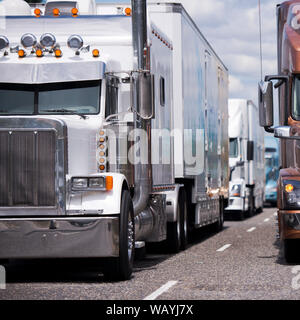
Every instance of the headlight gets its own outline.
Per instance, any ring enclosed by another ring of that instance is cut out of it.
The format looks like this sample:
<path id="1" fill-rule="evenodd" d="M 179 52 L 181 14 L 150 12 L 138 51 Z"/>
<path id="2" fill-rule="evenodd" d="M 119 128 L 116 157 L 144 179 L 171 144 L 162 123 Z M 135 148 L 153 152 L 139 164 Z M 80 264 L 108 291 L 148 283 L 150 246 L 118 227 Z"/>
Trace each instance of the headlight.
<path id="1" fill-rule="evenodd" d="M 40 43 L 43 48 L 47 48 L 48 49 L 55 47 L 56 43 L 56 39 L 54 35 L 49 33 L 45 33 L 47 34 L 43 34 L 40 39 Z"/>
<path id="2" fill-rule="evenodd" d="M 73 178 L 72 183 L 72 189 L 83 189 L 88 188 L 88 179 L 86 178 Z"/>
<path id="3" fill-rule="evenodd" d="M 89 177 L 91 178 L 80 177 L 72 178 L 72 182 L 71 183 L 73 192 L 74 191 L 109 191 L 113 189 L 113 177 L 109 176 L 104 176 L 102 177 Z"/>
<path id="4" fill-rule="evenodd" d="M 283 184 L 284 201 L 284 205 L 285 209 L 292 209 L 299 208 L 300 206 L 300 181 L 294 180 L 284 180 Z"/>
<path id="5" fill-rule="evenodd" d="M 294 229 L 298 227 L 299 227 L 300 223 L 299 219 L 299 215 L 297 214 L 286 214 L 285 213 L 284 218 L 285 223 L 289 228 Z"/>
<path id="6" fill-rule="evenodd" d="M 105 179 L 104 177 L 101 177 L 97 178 L 90 178 L 89 181 L 89 187 L 92 188 L 105 188 Z"/>
<path id="7" fill-rule="evenodd" d="M 83 46 L 84 43 L 82 37 L 78 35 L 73 35 L 71 36 L 70 36 L 67 42 L 69 48 L 73 49 L 75 51 L 80 50 Z"/>
<path id="8" fill-rule="evenodd" d="M 241 185 L 236 184 L 235 186 L 234 184 L 231 190 L 230 195 L 232 197 L 241 197 Z"/>
<path id="9" fill-rule="evenodd" d="M 0 50 L 1 52 L 6 50 L 9 46 L 9 39 L 8 41 L 7 37 L 3 36 L 0 36 Z"/>
<path id="10" fill-rule="evenodd" d="M 28 34 L 24 34 L 21 39 L 21 43 L 24 48 L 26 48 L 26 49 L 35 47 L 37 44 L 37 39 L 34 34 L 26 33 Z"/>

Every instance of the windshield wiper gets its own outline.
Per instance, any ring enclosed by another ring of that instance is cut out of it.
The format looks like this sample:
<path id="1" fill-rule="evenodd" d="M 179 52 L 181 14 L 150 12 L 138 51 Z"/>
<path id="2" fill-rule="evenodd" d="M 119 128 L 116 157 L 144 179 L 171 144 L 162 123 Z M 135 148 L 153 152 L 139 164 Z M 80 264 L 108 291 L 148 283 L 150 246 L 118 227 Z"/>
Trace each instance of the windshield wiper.
<path id="1" fill-rule="evenodd" d="M 87 116 L 76 112 L 77 111 L 61 108 L 63 109 L 55 109 L 43 110 L 43 112 L 52 113 L 50 112 L 57 113 L 67 113 L 73 115 L 77 115 L 81 117 L 81 118 L 85 120 L 86 118 L 87 120 Z"/>

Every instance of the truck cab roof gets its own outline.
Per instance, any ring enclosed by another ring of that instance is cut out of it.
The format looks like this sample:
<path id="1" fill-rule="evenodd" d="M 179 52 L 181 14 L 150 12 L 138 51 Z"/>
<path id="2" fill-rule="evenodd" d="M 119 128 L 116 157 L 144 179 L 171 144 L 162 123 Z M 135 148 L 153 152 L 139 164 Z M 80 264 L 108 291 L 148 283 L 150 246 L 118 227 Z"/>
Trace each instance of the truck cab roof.
<path id="1" fill-rule="evenodd" d="M 132 45 L 131 20 L 124 16 L 98 16 L 81 16 L 75 19 L 67 16 L 57 19 L 48 16 L 44 16 L 37 19 L 33 16 L 7 16 L 5 32 L 0 36 L 0 40 L 6 38 L 9 43 L 7 47 L 3 47 L 0 53 L 0 63 L 1 67 L 0 82 L 13 83 L 36 83 L 68 81 L 94 80 L 103 78 L 105 71 L 118 70 L 132 70 L 133 50 Z M 55 38 L 55 43 L 46 48 L 41 47 L 41 38 L 48 34 Z M 79 49 L 69 47 L 68 42 L 73 36 L 82 38 L 83 43 Z M 37 44 L 33 47 L 25 48 L 21 40 L 24 35 L 32 37 Z M 61 51 L 61 57 L 55 57 L 55 48 Z M 40 48 L 44 52 L 39 58 L 36 51 Z M 24 51 L 24 55 L 20 58 L 19 53 L 20 49 Z M 94 50 L 100 53 L 94 56 Z M 122 53 L 125 59 L 119 59 Z M 117 45 L 121 50 L 115 50 Z"/>

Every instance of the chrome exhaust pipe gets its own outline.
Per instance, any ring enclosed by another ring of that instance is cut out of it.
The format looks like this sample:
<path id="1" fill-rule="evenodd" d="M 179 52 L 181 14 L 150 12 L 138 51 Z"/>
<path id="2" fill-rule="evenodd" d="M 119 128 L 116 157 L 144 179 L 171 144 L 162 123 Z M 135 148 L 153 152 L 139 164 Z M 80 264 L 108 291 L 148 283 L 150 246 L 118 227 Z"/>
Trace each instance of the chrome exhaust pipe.
<path id="1" fill-rule="evenodd" d="M 134 55 L 137 60 L 138 70 L 145 70 L 145 64 L 144 51 L 147 46 L 147 5 L 146 0 L 132 0 L 132 17 L 133 39 Z"/>
<path id="2" fill-rule="evenodd" d="M 147 135 L 147 155 L 141 155 L 141 158 L 147 158 L 147 164 L 140 163 L 135 166 L 135 193 L 133 199 L 134 212 L 136 217 L 149 207 L 149 197 L 152 191 L 152 175 L 151 152 L 151 119 L 144 119 L 140 115 L 144 114 L 148 115 L 152 113 L 152 105 L 149 100 L 144 98 L 152 94 L 148 91 L 152 88 L 143 85 L 143 81 L 147 74 L 145 71 L 146 65 L 146 61 L 144 52 L 147 47 L 147 7 L 146 0 L 132 0 L 132 17 L 133 39 L 134 54 L 136 59 L 139 73 L 135 78 L 136 84 L 136 108 L 139 114 L 138 116 L 136 114 L 135 129 L 143 130 Z"/>

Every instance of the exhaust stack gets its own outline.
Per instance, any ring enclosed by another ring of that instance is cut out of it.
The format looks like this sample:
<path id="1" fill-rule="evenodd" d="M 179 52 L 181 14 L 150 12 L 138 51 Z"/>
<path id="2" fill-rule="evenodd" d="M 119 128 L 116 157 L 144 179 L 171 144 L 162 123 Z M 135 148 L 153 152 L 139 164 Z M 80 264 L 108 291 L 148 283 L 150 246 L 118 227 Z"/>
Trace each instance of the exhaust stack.
<path id="1" fill-rule="evenodd" d="M 134 78 L 136 95 L 135 100 L 136 108 L 139 114 L 139 115 L 152 114 L 153 110 L 151 101 L 144 97 L 150 97 L 152 93 L 152 87 L 144 84 L 151 79 L 151 75 L 145 71 L 146 65 L 144 52 L 147 47 L 147 9 L 146 0 L 132 0 L 132 17 L 133 39 L 134 54 L 137 62 L 138 70 L 135 74 Z M 146 142 L 148 147 L 145 155 L 141 155 L 141 158 L 148 159 L 147 164 L 141 163 L 135 166 L 135 193 L 133 199 L 134 212 L 136 217 L 141 214 L 144 216 L 151 216 L 150 220 L 153 220 L 149 207 L 149 197 L 152 191 L 152 175 L 151 152 L 151 117 L 137 116 L 135 129 L 141 129 L 146 132 L 147 140 Z M 145 221 L 147 219 L 141 219 Z"/>
<path id="2" fill-rule="evenodd" d="M 147 46 L 147 7 L 146 0 L 132 0 L 132 16 L 133 38 L 134 53 L 137 60 L 138 70 L 145 70 L 145 64 L 144 51 Z"/>

